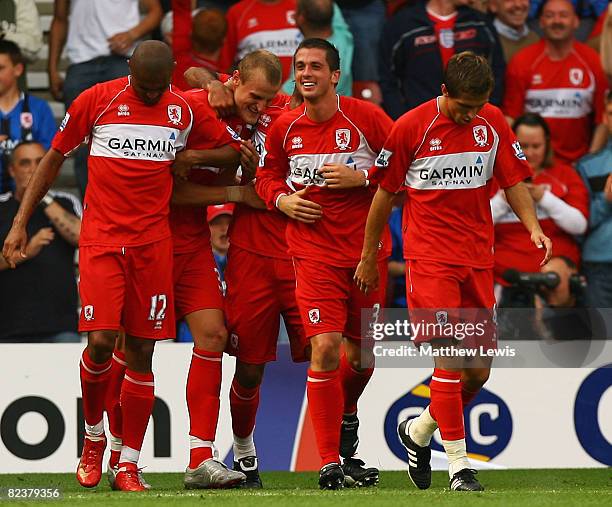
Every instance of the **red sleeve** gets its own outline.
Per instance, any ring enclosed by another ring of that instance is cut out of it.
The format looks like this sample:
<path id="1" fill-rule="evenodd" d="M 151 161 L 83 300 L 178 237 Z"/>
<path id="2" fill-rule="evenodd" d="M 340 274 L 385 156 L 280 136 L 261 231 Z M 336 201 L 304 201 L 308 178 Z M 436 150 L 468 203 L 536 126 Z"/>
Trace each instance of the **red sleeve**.
<path id="1" fill-rule="evenodd" d="M 96 106 L 96 95 L 100 93 L 100 86 L 94 86 L 85 90 L 73 101 L 60 125 L 56 134 L 51 143 L 51 147 L 61 153 L 65 156 L 69 156 L 73 150 L 86 140 L 90 134 L 98 114 Z"/>
<path id="2" fill-rule="evenodd" d="M 192 101 L 192 105 L 194 120 L 194 126 L 191 135 L 196 135 L 198 139 L 210 146 L 210 148 L 216 148 L 229 145 L 237 151 L 240 152 L 240 137 L 233 129 L 218 118 L 212 108 L 203 102 L 202 98 L 207 101 L 207 95 L 203 93 L 202 97 Z M 198 145 L 193 147 L 198 150 Z"/>
<path id="3" fill-rule="evenodd" d="M 382 149 L 393 127 L 394 123 L 392 119 L 378 106 L 372 105 L 370 118 L 369 119 L 369 129 L 367 139 L 368 143 L 374 152 L 378 152 Z"/>
<path id="4" fill-rule="evenodd" d="M 493 125 L 499 135 L 499 144 L 497 150 L 494 169 L 494 177 L 501 188 L 508 188 L 532 176 L 533 172 L 527 161 L 522 149 L 519 143 L 500 110 L 495 108 L 494 118 L 495 122 Z"/>
<path id="5" fill-rule="evenodd" d="M 257 173 L 255 188 L 257 193 L 264 201 L 269 209 L 275 209 L 276 205 L 276 201 L 281 194 L 291 194 L 293 192 L 287 184 L 286 179 L 289 172 L 289 165 L 287 155 L 284 149 L 284 140 L 287 126 L 282 122 L 276 122 L 272 127 L 266 139 L 265 148 Z"/>
<path id="6" fill-rule="evenodd" d="M 518 58 L 522 54 L 520 52 L 510 60 L 506 70 L 505 83 L 505 91 L 502 109 L 505 115 L 509 116 L 515 119 L 524 112 L 524 104 L 526 92 L 526 88 L 528 85 L 528 74 L 526 82 L 526 74 L 523 69 L 527 65 Z"/>
<path id="7" fill-rule="evenodd" d="M 381 187 L 389 192 L 396 193 L 404 186 L 407 173 L 414 157 L 414 147 L 413 134 L 415 130 L 414 126 L 410 127 L 405 115 L 397 121 L 393 127 L 380 153 L 375 162 L 375 170 L 377 178 Z"/>
<path id="8" fill-rule="evenodd" d="M 190 37 L 192 29 L 191 0 L 172 0 L 173 20 L 173 33 L 172 37 L 173 47 L 173 51 L 176 59 L 180 53 L 189 51 L 191 48 L 191 39 Z"/>
<path id="9" fill-rule="evenodd" d="M 234 6 L 228 10 L 226 17 L 227 21 L 227 31 L 223 47 L 222 47 L 219 58 L 219 68 L 223 71 L 228 71 L 232 67 L 237 49 L 238 41 L 237 26 L 238 18 Z"/>
<path id="10" fill-rule="evenodd" d="M 567 166 L 564 166 L 563 181 L 569 191 L 563 199 L 569 205 L 577 209 L 588 219 L 589 215 L 589 194 L 584 182 L 577 171 L 571 167 Z"/>

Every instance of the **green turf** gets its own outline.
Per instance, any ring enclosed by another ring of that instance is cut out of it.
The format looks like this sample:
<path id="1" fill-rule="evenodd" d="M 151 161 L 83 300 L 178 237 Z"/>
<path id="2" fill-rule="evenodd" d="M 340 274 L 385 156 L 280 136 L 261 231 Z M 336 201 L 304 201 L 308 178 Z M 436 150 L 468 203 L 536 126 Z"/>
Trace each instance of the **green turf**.
<path id="1" fill-rule="evenodd" d="M 147 493 L 124 493 L 110 491 L 104 477 L 100 486 L 91 490 L 81 488 L 72 474 L 28 474 L 0 475 L 0 487 L 59 487 L 62 491 L 64 499 L 50 502 L 36 501 L 24 502 L 10 501 L 5 505 L 40 505 L 46 503 L 93 506 L 198 505 L 249 507 L 253 506 L 296 506 L 323 507 L 327 506 L 370 507 L 381 505 L 410 505 L 415 507 L 480 505 L 485 506 L 579 506 L 612 505 L 612 471 L 608 469 L 577 469 L 573 470 L 525 470 L 481 471 L 478 476 L 487 490 L 482 493 L 460 493 L 447 491 L 448 477 L 443 471 L 434 473 L 432 487 L 426 491 L 418 491 L 412 485 L 404 472 L 382 472 L 379 487 L 364 489 L 346 489 L 342 491 L 320 491 L 316 486 L 317 475 L 313 473 L 298 473 L 276 472 L 261 474 L 266 489 L 255 491 L 236 490 L 226 491 L 186 491 L 181 488 L 183 474 L 145 474 L 154 489 Z"/>

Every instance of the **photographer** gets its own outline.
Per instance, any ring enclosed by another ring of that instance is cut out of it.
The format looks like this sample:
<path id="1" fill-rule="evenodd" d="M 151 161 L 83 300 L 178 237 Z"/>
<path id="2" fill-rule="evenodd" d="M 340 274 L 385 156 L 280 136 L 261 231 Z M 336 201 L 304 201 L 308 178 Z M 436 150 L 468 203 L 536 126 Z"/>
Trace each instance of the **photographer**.
<path id="1" fill-rule="evenodd" d="M 582 179 L 572 167 L 553 161 L 549 129 L 544 119 L 537 114 L 527 113 L 520 117 L 514 122 L 513 129 L 528 161 L 534 171 L 534 177 L 527 184 L 532 197 L 536 204 L 538 218 L 545 234 L 554 242 L 554 255 L 567 257 L 575 265 L 579 265 L 580 259 L 579 246 L 573 236 L 586 232 L 588 213 L 588 194 Z M 507 289 L 509 283 L 503 279 L 503 274 L 510 269 L 531 273 L 539 271 L 540 253 L 530 240 L 518 218 L 513 212 L 503 196 L 503 192 L 497 192 L 491 200 L 492 213 L 495 226 L 495 282 L 505 288 L 501 291 L 496 289 L 497 299 L 501 306 L 521 307 L 533 305 L 528 293 L 520 288 Z"/>

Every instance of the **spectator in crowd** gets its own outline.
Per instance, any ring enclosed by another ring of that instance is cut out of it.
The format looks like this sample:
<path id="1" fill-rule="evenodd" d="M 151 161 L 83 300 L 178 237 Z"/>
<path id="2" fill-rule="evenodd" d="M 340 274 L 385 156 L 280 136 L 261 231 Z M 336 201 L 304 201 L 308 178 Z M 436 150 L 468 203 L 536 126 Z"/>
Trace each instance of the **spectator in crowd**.
<path id="1" fill-rule="evenodd" d="M 18 81 L 24 70 L 23 56 L 18 46 L 13 42 L 6 40 L 0 40 L 0 193 L 14 189 L 14 183 L 8 171 L 8 162 L 12 151 L 21 141 L 38 141 L 48 150 L 57 127 L 50 107 L 44 100 L 30 95 L 26 90 L 20 90 Z"/>
<path id="2" fill-rule="evenodd" d="M 162 12 L 159 0 L 140 0 L 146 14 L 141 20 L 139 10 L 139 0 L 114 0 L 111 4 L 88 0 L 54 0 L 54 16 L 50 28 L 48 72 L 51 91 L 56 100 L 63 99 L 66 109 L 80 93 L 98 83 L 129 75 L 127 59 L 132 53 L 138 40 L 153 30 L 161 22 Z M 87 182 L 87 150 L 81 149 L 75 156 L 75 173 L 80 191 L 84 195 Z M 70 63 L 64 81 L 59 74 L 59 61 L 65 44 L 66 54 Z"/>
<path id="3" fill-rule="evenodd" d="M 574 34 L 579 22 L 572 5 L 568 0 L 548 0 L 543 6 L 540 23 L 544 35 L 542 40 L 519 51 L 509 63 L 506 76 L 506 91 L 504 99 L 504 111 L 511 121 L 525 112 L 539 113 L 549 124 L 554 154 L 565 162 L 571 164 L 588 152 L 595 152 L 604 145 L 607 133 L 602 121 L 604 98 L 607 82 L 597 53 L 586 45 L 575 40 Z"/>
<path id="4" fill-rule="evenodd" d="M 612 87 L 612 5 L 611 3 L 605 18 L 605 23 L 602 24 L 602 31 L 601 33 L 599 50 L 603 68 L 609 83 Z"/>
<path id="5" fill-rule="evenodd" d="M 208 8 L 193 12 L 193 17 L 190 8 L 190 0 L 180 0 L 175 2 L 175 11 L 167 13 L 162 24 L 162 33 L 166 42 L 172 46 L 176 61 L 176 65 L 173 75 L 173 83 L 183 91 L 191 88 L 184 78 L 185 71 L 191 67 L 202 67 L 217 72 L 221 70 L 219 58 L 227 30 L 227 23 L 223 12 L 215 8 Z M 173 30 L 175 22 L 177 30 Z"/>
<path id="6" fill-rule="evenodd" d="M 353 50 L 353 37 L 350 31 L 334 29 L 332 25 L 334 10 L 334 0 L 297 0 L 296 13 L 295 17 L 296 23 L 305 39 L 312 38 L 319 38 L 327 40 L 337 48 L 340 55 L 341 75 L 336 90 L 339 95 L 351 96 L 353 83 L 352 74 Z M 294 70 L 291 66 L 290 78 L 282 85 L 283 91 L 289 95 L 293 94 L 294 86 Z"/>
<path id="7" fill-rule="evenodd" d="M 340 7 L 343 15 L 353 35 L 354 43 L 354 56 L 352 64 L 353 93 L 355 97 L 371 101 L 379 105 L 382 105 L 382 93 L 380 89 L 377 59 L 381 33 L 385 19 L 385 6 L 383 0 L 336 0 L 336 4 Z M 341 60 L 344 58 L 340 49 Z M 342 68 L 343 75 L 346 72 Z"/>
<path id="8" fill-rule="evenodd" d="M 600 15 L 597 20 L 587 39 L 586 43 L 596 51 L 600 52 L 600 47 L 601 37 L 605 22 L 607 18 L 609 10 L 612 9 L 611 4 L 608 4 L 608 9 L 604 10 Z"/>
<path id="9" fill-rule="evenodd" d="M 209 225 L 211 236 L 211 244 L 218 271 L 222 279 L 227 260 L 226 258 L 230 242 L 228 234 L 229 227 L 232 219 L 234 208 L 234 204 L 224 204 L 208 206 L 207 211 L 207 220 Z"/>
<path id="10" fill-rule="evenodd" d="M 579 22 L 575 35 L 576 39 L 582 42 L 586 41 L 594 26 L 597 19 L 607 8 L 609 0 L 569 0 L 578 18 Z M 530 9 L 529 14 L 530 24 L 537 25 L 536 21 L 540 16 L 544 6 L 547 0 L 530 0 Z"/>
<path id="11" fill-rule="evenodd" d="M 586 231 L 589 210 L 588 193 L 578 173 L 570 166 L 553 160 L 551 146 L 550 132 L 546 121 L 538 114 L 528 113 L 516 119 L 513 129 L 526 157 L 534 172 L 533 180 L 526 184 L 536 205 L 538 218 L 545 235 L 553 241 L 555 256 L 563 256 L 569 258 L 577 266 L 580 262 L 580 248 L 574 236 L 582 234 Z M 507 285 L 502 276 L 507 270 L 512 269 L 522 272 L 536 272 L 540 270 L 540 252 L 531 242 L 519 219 L 514 213 L 500 191 L 491 200 L 492 214 L 495 227 L 495 261 L 494 276 L 497 284 Z"/>
<path id="12" fill-rule="evenodd" d="M 504 57 L 495 29 L 482 13 L 464 5 L 465 0 L 421 0 L 400 10 L 387 21 L 382 33 L 379 60 L 379 69 L 384 108 L 393 118 L 397 118 L 407 111 L 439 94 L 439 84 L 442 80 L 443 71 L 453 54 L 469 50 L 486 57 L 492 67 L 495 79 L 495 86 L 490 101 L 499 106 L 503 95 Z"/>
<path id="13" fill-rule="evenodd" d="M 591 198 L 589 228 L 590 229 L 583 246 L 583 268 L 589 284 L 588 297 L 591 306 L 602 308 L 612 308 L 612 92 L 609 92 L 606 99 L 604 121 L 608 131 L 608 142 L 605 148 L 597 153 L 584 157 L 578 162 L 577 167 L 585 182 Z"/>
<path id="14" fill-rule="evenodd" d="M 525 47 L 538 41 L 539 37 L 536 33 L 529 28 L 526 22 L 529 10 L 529 0 L 491 0 L 489 6 L 490 11 L 494 16 L 493 24 L 498 34 L 504 53 L 505 61 L 509 62 L 512 57 L 516 52 Z"/>
<path id="15" fill-rule="evenodd" d="M 248 53 L 257 49 L 266 49 L 279 57 L 283 68 L 282 81 L 288 80 L 291 71 L 293 55 L 302 39 L 300 31 L 296 24 L 296 0 L 241 0 L 227 10 L 226 19 L 229 26 L 220 59 L 222 70 L 227 71 Z M 334 3 L 333 31 L 348 31 L 348 27 L 339 8 Z"/>
<path id="16" fill-rule="evenodd" d="M 43 44 L 43 35 L 38 11 L 34 0 L 0 0 L 0 39 L 11 41 L 18 45 L 25 59 L 29 62 L 35 61 L 40 50 Z"/>
<path id="17" fill-rule="evenodd" d="M 43 199 L 41 204 L 35 211 L 29 223 L 27 230 L 30 239 L 26 247 L 26 257 L 18 260 L 16 269 L 10 269 L 4 258 L 0 255 L 0 342 L 68 342 L 81 341 L 77 331 L 77 301 L 74 256 L 80 233 L 81 206 L 79 200 L 70 194 L 50 191 Z M 42 144 L 25 140 L 13 150 L 9 170 L 15 181 L 15 191 L 0 195 L 0 242 L 4 241 L 11 226 L 31 175 L 46 152 Z"/>

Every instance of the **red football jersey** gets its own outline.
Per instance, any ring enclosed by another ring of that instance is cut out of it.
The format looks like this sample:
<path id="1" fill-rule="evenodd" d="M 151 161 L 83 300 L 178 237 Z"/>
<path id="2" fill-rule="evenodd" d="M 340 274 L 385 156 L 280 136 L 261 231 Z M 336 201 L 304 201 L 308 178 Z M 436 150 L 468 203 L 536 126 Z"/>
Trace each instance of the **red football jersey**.
<path id="1" fill-rule="evenodd" d="M 495 225 L 495 281 L 506 285 L 502 278 L 503 273 L 509 269 L 515 269 L 522 272 L 539 272 L 543 253 L 532 244 L 529 234 L 509 206 L 506 211 L 497 221 Z M 533 178 L 533 183 L 544 185 L 552 194 L 578 210 L 587 218 L 589 213 L 589 201 L 588 192 L 579 174 L 572 167 L 562 164 L 558 164 L 541 172 Z M 538 218 L 544 234 L 551 239 L 555 256 L 566 256 L 578 265 L 580 261 L 580 248 L 574 237 L 561 229 L 541 206 L 536 206 Z"/>
<path id="2" fill-rule="evenodd" d="M 263 164 L 257 174 L 256 189 L 270 208 L 274 209 L 278 196 L 308 187 L 306 198 L 321 205 L 323 209 L 323 217 L 314 224 L 307 224 L 288 219 L 286 236 L 290 254 L 295 257 L 310 259 L 340 267 L 354 267 L 360 260 L 366 221 L 374 190 L 366 187 L 343 190 L 333 190 L 326 187 L 324 178 L 317 173 L 325 163 L 344 164 L 357 170 L 370 169 L 393 124 L 391 119 L 379 108 L 373 104 L 348 97 L 338 97 L 338 112 L 327 122 L 317 123 L 309 119 L 303 107 L 282 115 L 274 124 L 267 138 Z M 388 254 L 387 240 L 380 245 L 381 257 Z"/>
<path id="3" fill-rule="evenodd" d="M 216 113 L 210 106 L 208 102 L 208 92 L 201 89 L 193 89 L 183 94 L 191 106 L 194 117 L 194 126 L 188 139 L 186 148 L 198 150 L 213 149 L 228 145 L 240 151 L 240 138 L 232 129 L 217 118 Z M 170 224 L 172 232 L 175 252 L 184 253 L 196 251 L 210 246 L 210 231 L 206 217 L 206 207 L 182 206 L 171 206 L 170 215 Z M 211 185 L 222 171 L 222 169 L 205 166 L 192 168 L 189 177 L 190 181 L 204 185 Z"/>
<path id="4" fill-rule="evenodd" d="M 80 242 L 80 246 L 139 246 L 170 237 L 168 222 L 169 204 L 172 191 L 171 165 L 177 151 L 183 149 L 192 126 L 192 111 L 184 96 L 170 86 L 157 104 L 148 107 L 139 99 L 130 84 L 130 77 L 125 77 L 96 85 L 86 90 L 72 103 L 52 142 L 52 148 L 67 156 L 89 137 L 88 184 L 84 204 Z"/>
<path id="5" fill-rule="evenodd" d="M 602 122 L 604 106 L 604 99 L 608 84 L 597 53 L 583 43 L 575 42 L 571 53 L 563 61 L 551 61 L 546 50 L 546 43 L 542 40 L 519 51 L 510 61 L 506 73 L 506 88 L 503 107 L 505 114 L 515 119 L 526 111 L 538 113 L 545 118 L 550 128 L 553 150 L 558 157 L 568 163 L 572 163 L 588 152 L 590 144 L 593 126 Z"/>
<path id="6" fill-rule="evenodd" d="M 405 259 L 428 260 L 483 269 L 493 267 L 493 227 L 489 199 L 491 182 L 493 175 L 503 188 L 511 186 L 530 176 L 532 172 L 517 141 L 500 110 L 487 103 L 471 123 L 460 126 L 441 113 L 437 98 L 424 103 L 398 119 L 376 162 L 381 172 L 381 187 L 390 192 L 396 193 L 405 186 L 407 194 L 403 213 Z"/>
<path id="7" fill-rule="evenodd" d="M 236 205 L 230 233 L 231 243 L 245 250 L 269 257 L 284 259 L 289 258 L 286 236 L 286 226 L 288 218 L 281 212 L 275 209 L 271 210 L 258 210 L 246 205 Z M 262 160 L 265 155 L 265 146 L 266 138 L 273 124 L 281 114 L 289 110 L 290 96 L 278 94 L 271 102 L 259 118 L 252 140 Z"/>
<path id="8" fill-rule="evenodd" d="M 221 52 L 220 64 L 225 71 L 247 54 L 257 49 L 265 49 L 278 56 L 283 68 L 283 82 L 289 78 L 294 53 L 299 43 L 301 34 L 295 23 L 296 0 L 281 0 L 276 3 L 265 3 L 259 0 L 243 0 L 230 7 L 226 15 L 228 26 L 225 42 Z"/>

